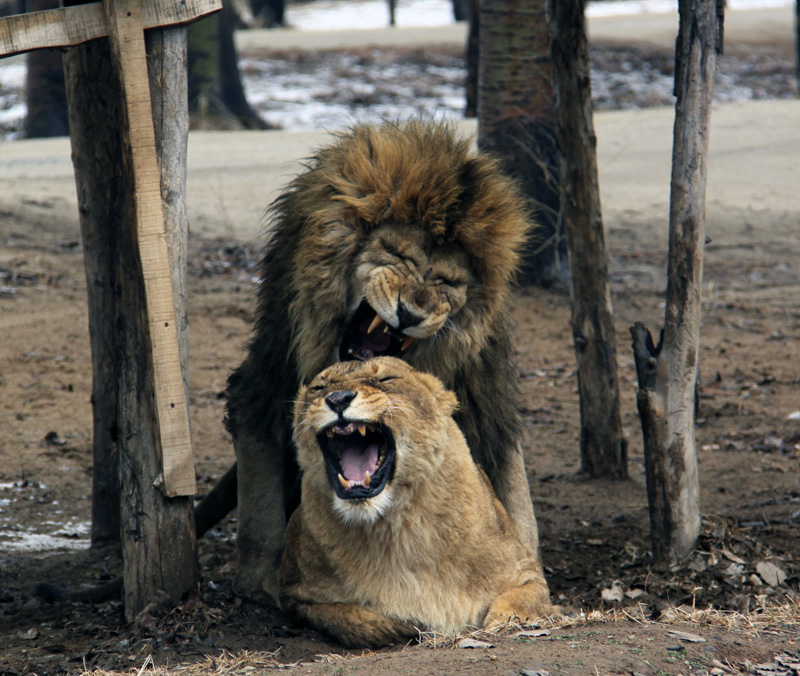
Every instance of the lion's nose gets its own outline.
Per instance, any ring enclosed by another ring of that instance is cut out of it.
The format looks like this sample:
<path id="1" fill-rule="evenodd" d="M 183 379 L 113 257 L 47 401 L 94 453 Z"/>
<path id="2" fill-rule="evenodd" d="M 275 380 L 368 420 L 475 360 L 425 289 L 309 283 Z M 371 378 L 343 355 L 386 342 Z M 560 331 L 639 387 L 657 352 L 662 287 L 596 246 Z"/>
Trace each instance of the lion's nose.
<path id="1" fill-rule="evenodd" d="M 405 304 L 401 301 L 398 301 L 397 311 L 398 327 L 399 330 L 416 326 L 422 322 L 423 317 L 416 314 L 409 310 Z"/>
<path id="2" fill-rule="evenodd" d="M 349 391 L 336 391 L 326 396 L 325 401 L 329 408 L 340 416 L 342 415 L 352 401 L 356 397 L 356 393 Z"/>

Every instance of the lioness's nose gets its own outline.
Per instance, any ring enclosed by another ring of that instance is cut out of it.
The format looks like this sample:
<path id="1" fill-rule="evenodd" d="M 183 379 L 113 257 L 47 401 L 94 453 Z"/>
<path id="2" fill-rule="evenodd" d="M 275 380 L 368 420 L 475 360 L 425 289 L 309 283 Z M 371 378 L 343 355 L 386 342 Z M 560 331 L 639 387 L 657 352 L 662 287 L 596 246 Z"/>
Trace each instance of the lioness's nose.
<path id="1" fill-rule="evenodd" d="M 325 401 L 331 410 L 340 415 L 344 412 L 352 401 L 356 396 L 356 393 L 349 391 L 336 391 L 326 396 Z"/>
<path id="2" fill-rule="evenodd" d="M 398 327 L 400 330 L 418 325 L 422 322 L 423 317 L 416 314 L 409 310 L 405 304 L 401 301 L 398 301 L 397 311 Z"/>

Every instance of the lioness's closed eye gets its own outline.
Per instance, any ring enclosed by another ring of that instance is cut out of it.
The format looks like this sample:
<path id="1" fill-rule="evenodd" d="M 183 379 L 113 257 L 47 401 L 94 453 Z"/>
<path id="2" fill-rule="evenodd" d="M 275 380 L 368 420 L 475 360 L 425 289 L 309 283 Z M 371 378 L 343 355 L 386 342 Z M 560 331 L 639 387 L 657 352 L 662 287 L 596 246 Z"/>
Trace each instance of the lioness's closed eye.
<path id="1" fill-rule="evenodd" d="M 452 416 L 457 400 L 434 376 L 416 371 L 398 358 L 384 357 L 364 362 L 343 362 L 327 368 L 300 392 L 295 410 L 295 440 L 303 476 L 301 504 L 289 522 L 287 545 L 279 575 L 281 604 L 289 613 L 349 645 L 382 645 L 414 636 L 419 628 L 451 633 L 513 619 L 526 620 L 553 612 L 538 555 L 524 545 L 507 513 L 496 498 L 485 475 L 476 466 Z"/>

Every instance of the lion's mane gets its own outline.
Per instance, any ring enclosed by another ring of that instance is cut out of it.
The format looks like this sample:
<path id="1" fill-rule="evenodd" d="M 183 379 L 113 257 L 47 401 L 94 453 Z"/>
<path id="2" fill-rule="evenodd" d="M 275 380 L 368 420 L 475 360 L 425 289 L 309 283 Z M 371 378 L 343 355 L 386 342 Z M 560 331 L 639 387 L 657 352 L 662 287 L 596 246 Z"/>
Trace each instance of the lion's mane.
<path id="1" fill-rule="evenodd" d="M 466 304 L 434 338 L 417 342 L 405 358 L 417 369 L 433 373 L 456 393 L 464 408 L 455 417 L 480 465 L 492 479 L 496 468 L 519 440 L 520 431 L 515 374 L 508 330 L 510 288 L 530 222 L 515 183 L 502 174 L 495 159 L 472 151 L 470 141 L 458 136 L 448 124 L 416 122 L 375 127 L 359 126 L 338 136 L 335 143 L 320 150 L 271 207 L 268 237 L 258 291 L 255 331 L 245 360 L 229 379 L 227 426 L 234 437 L 243 430 L 254 437 L 278 440 L 280 448 L 291 449 L 290 403 L 298 386 L 330 364 L 354 299 L 348 296 L 355 258 L 372 229 L 387 221 L 427 229 L 436 245 L 458 242 L 468 251 L 471 275 Z M 286 454 L 287 467 L 293 475 L 297 468 L 291 451 Z M 295 489 L 286 498 L 298 497 Z"/>

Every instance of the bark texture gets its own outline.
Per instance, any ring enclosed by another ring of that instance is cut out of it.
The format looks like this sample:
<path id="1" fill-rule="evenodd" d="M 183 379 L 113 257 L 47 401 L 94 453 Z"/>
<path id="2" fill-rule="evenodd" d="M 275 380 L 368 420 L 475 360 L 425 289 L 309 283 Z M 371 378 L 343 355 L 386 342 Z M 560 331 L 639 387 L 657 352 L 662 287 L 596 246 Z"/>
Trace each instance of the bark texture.
<path id="1" fill-rule="evenodd" d="M 135 227 L 136 217 L 131 168 L 122 91 L 107 41 L 102 39 L 72 49 L 65 60 L 69 94 L 69 111 L 74 130 L 72 141 L 86 267 L 94 375 L 93 391 L 95 476 L 93 495 L 93 541 L 123 538 L 125 617 L 130 621 L 162 591 L 175 603 L 195 584 L 197 576 L 196 549 L 191 497 L 167 499 L 157 487 L 161 473 L 160 451 L 156 433 L 152 367 L 149 357 L 144 293 Z M 184 272 L 188 229 L 185 208 L 185 167 L 188 114 L 186 106 L 186 28 L 151 30 L 146 39 L 156 141 L 160 162 L 162 200 L 173 275 L 172 281 L 184 382 L 188 355 L 188 328 Z"/>
<path id="2" fill-rule="evenodd" d="M 468 32 L 466 48 L 466 55 L 467 73 L 465 87 L 465 96 L 466 100 L 465 111 L 465 117 L 472 118 L 477 117 L 478 101 L 478 90 L 479 50 L 480 36 L 479 38 L 480 19 L 479 10 L 480 0 L 469 0 L 470 11 Z"/>
<path id="3" fill-rule="evenodd" d="M 72 157 L 75 173 L 88 299 L 89 331 L 92 357 L 93 471 L 91 540 L 93 545 L 120 541 L 119 467 L 117 447 L 117 381 L 115 373 L 116 350 L 113 332 L 116 318 L 115 282 L 116 236 L 121 226 L 124 209 L 124 176 L 121 171 L 122 143 L 119 131 L 122 127 L 121 94 L 118 76 L 112 66 L 108 40 L 96 40 L 71 49 L 64 56 L 64 64 L 72 147 Z"/>
<path id="4" fill-rule="evenodd" d="M 555 134 L 555 116 L 552 104 L 552 91 L 545 0 L 493 0 L 480 5 L 480 50 L 478 110 L 478 142 L 481 149 L 492 151 L 501 157 L 506 171 L 518 179 L 535 212 L 539 227 L 523 259 L 521 282 L 544 286 L 567 281 L 566 242 L 562 235 L 559 219 L 559 154 Z"/>
<path id="5" fill-rule="evenodd" d="M 26 138 L 36 138 L 65 136 L 69 134 L 64 75 L 61 51 L 46 49 L 31 52 L 26 55 L 26 73 L 24 93 L 27 111 L 23 126 L 23 133 Z M 59 0 L 29 0 L 27 11 L 34 12 L 57 8 Z"/>
<path id="6" fill-rule="evenodd" d="M 686 556 L 694 547 L 700 528 L 698 479 L 694 429 L 695 417 L 695 383 L 697 378 L 705 217 L 705 196 L 710 118 L 718 45 L 719 25 L 715 0 L 679 0 L 680 26 L 676 49 L 675 92 L 677 96 L 671 179 L 668 275 L 664 328 L 661 340 L 655 346 L 646 328 L 638 322 L 631 330 L 639 385 L 637 400 L 643 432 L 651 531 L 654 559 L 660 565 L 672 563 Z"/>
<path id="7" fill-rule="evenodd" d="M 568 246 L 571 282 L 572 332 L 577 363 L 581 422 L 580 448 L 581 471 L 593 477 L 625 478 L 627 474 L 627 444 L 622 430 L 616 356 L 616 341 L 611 303 L 597 173 L 596 140 L 593 126 L 589 61 L 582 0 L 548 0 L 549 27 L 551 38 L 552 72 L 556 105 L 557 139 L 563 160 L 561 174 L 561 206 Z"/>

